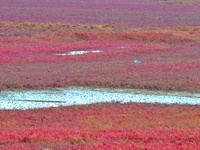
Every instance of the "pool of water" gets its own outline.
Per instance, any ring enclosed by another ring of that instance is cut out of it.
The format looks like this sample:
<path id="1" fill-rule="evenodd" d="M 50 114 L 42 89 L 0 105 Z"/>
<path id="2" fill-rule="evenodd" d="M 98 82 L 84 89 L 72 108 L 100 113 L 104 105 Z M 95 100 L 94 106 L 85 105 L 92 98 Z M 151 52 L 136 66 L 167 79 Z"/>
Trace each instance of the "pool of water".
<path id="1" fill-rule="evenodd" d="M 103 51 L 101 50 L 73 50 L 71 51 L 66 53 L 62 52 L 63 53 L 59 52 L 61 53 L 55 53 L 55 55 L 60 56 L 74 55 L 79 55 L 87 53 L 98 53 Z"/>
<path id="2" fill-rule="evenodd" d="M 169 103 L 188 104 L 200 104 L 200 94 L 198 93 L 176 92 L 153 91 L 133 89 L 124 89 L 102 88 L 76 87 L 70 87 L 68 88 L 50 88 L 46 89 L 28 90 L 24 90 L 2 91 L 0 93 L 0 109 L 27 109 L 34 108 L 51 107 L 64 106 L 82 104 L 88 104 L 100 102 L 119 102 L 123 103 L 130 102 L 136 102 L 159 103 L 164 103 L 171 104 Z"/>

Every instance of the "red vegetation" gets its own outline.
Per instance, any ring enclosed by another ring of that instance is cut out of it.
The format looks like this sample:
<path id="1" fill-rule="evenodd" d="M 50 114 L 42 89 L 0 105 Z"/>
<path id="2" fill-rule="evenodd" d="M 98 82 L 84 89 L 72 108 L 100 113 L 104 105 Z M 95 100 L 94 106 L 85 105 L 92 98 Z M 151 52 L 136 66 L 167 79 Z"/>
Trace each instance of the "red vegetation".
<path id="1" fill-rule="evenodd" d="M 121 104 L 119 103 L 100 103 L 89 105 L 64 107 L 28 110 L 0 110 L 0 149 L 42 149 L 46 148 L 65 149 L 140 149 L 197 149 L 200 145 L 200 130 L 199 126 L 200 120 L 200 105 L 173 105 L 134 103 Z"/>
<path id="2" fill-rule="evenodd" d="M 89 1 L 81 3 L 76 0 L 71 1 L 61 0 L 50 1 L 0 0 L 0 19 L 6 21 L 25 20 L 41 22 L 60 22 L 93 24 L 112 23 L 125 26 L 161 26 L 167 28 L 157 28 L 151 27 L 137 28 L 119 27 L 111 25 L 73 25 L 58 23 L 4 22 L 0 22 L 0 89 L 54 87 L 64 87 L 73 85 L 115 87 L 142 88 L 165 90 L 176 90 L 200 92 L 200 26 L 186 26 L 166 27 L 177 25 L 199 25 L 199 8 L 197 0 L 188 1 L 184 0 L 170 0 L 159 4 L 153 1 L 148 3 L 144 0 L 136 2 L 128 0 L 119 1 L 109 0 L 104 3 L 100 1 Z M 161 104 L 129 103 L 123 104 L 117 103 L 100 103 L 88 105 L 26 110 L 0 110 L 0 149 L 4 150 L 11 149 L 29 150 L 36 149 L 107 149 L 200 149 L 200 105 L 178 105 L 174 104 L 168 105 Z M 92 50 L 97 49 L 104 51 L 100 53 L 90 53 L 74 56 L 58 56 L 54 54 L 65 54 L 74 50 Z M 140 66 L 134 63 L 134 59 L 139 59 L 141 62 Z M 169 2 L 183 5 L 165 5 Z M 189 6 L 184 4 L 194 4 Z M 112 3 L 112 9 L 109 8 Z"/>
<path id="3" fill-rule="evenodd" d="M 176 26 L 184 25 L 193 26 L 200 26 L 200 18 L 198 14 L 200 14 L 200 0 L 116 0 L 107 0 L 102 2 L 102 0 L 85 0 L 80 2 L 80 0 L 41 0 L 43 1 L 35 0 L 0 0 L 0 17 L 2 21 L 19 21 L 42 22 L 60 22 L 64 23 L 77 24 L 77 23 L 93 25 L 96 24 L 112 24 L 131 27 L 134 26 L 140 27 L 147 26 L 155 26 L 159 27 Z"/>
<path id="4" fill-rule="evenodd" d="M 199 27 L 186 27 L 186 26 L 166 28 L 126 28 L 109 25 L 88 26 L 83 25 L 51 24 L 27 23 L 1 23 L 1 27 L 6 32 L 1 32 L 0 43 L 0 71 L 0 89 L 15 88 L 28 88 L 51 87 L 64 87 L 72 85 L 117 87 L 142 88 L 168 90 L 180 90 L 198 92 L 200 91 L 200 70 L 199 35 L 200 31 Z M 56 53 L 67 53 L 73 50 L 92 50 L 98 49 L 103 51 L 100 53 L 90 53 L 72 56 L 68 55 L 64 56 L 57 56 Z M 137 66 L 134 62 L 135 59 L 138 59 L 143 63 Z"/>

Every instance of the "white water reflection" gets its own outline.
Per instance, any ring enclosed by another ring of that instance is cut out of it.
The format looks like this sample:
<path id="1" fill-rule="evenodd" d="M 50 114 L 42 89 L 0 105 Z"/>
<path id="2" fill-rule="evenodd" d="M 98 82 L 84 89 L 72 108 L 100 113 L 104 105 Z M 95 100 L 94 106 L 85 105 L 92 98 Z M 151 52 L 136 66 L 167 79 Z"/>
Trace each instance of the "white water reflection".
<path id="1" fill-rule="evenodd" d="M 75 51 L 71 51 L 67 54 L 70 55 L 78 55 L 88 53 L 98 53 L 103 51 L 99 50 L 75 50 L 77 51 L 73 50 Z"/>
<path id="2" fill-rule="evenodd" d="M 191 104 L 200 104 L 200 94 L 193 94 L 184 92 L 178 93 L 172 92 L 150 91 L 146 90 L 126 89 L 120 89 L 98 88 L 74 87 L 68 88 L 54 88 L 35 90 L 26 90 L 4 91 L 0 91 L 0 109 L 27 109 L 32 108 L 51 107 L 64 106 L 68 105 L 81 104 L 87 104 L 101 102 L 108 102 L 115 101 L 123 103 L 128 102 L 137 102 L 160 103 L 165 103 L 170 104 L 168 103 Z"/>
<path id="3" fill-rule="evenodd" d="M 63 52 L 61 53 L 60 51 L 59 53 L 55 53 L 55 55 L 60 56 L 74 55 L 79 55 L 87 53 L 98 53 L 103 51 L 101 50 L 74 50 L 67 53 Z"/>

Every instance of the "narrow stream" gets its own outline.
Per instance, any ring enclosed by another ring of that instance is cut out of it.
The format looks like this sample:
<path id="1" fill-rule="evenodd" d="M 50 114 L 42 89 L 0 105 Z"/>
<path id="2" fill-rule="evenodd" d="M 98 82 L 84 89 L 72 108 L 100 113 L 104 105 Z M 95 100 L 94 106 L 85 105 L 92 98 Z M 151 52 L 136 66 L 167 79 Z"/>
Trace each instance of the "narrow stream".
<path id="1" fill-rule="evenodd" d="M 200 94 L 198 93 L 176 92 L 154 91 L 145 90 L 131 89 L 123 89 L 101 88 L 77 87 L 71 87 L 67 88 L 50 88 L 46 89 L 28 90 L 24 90 L 2 91 L 0 93 L 0 109 L 28 109 L 33 108 L 52 107 L 73 105 L 84 104 L 88 104 L 100 102 L 119 102 L 123 103 L 130 102 L 136 102 L 159 103 L 164 103 L 171 104 L 169 103 L 188 104 L 200 104 Z"/>

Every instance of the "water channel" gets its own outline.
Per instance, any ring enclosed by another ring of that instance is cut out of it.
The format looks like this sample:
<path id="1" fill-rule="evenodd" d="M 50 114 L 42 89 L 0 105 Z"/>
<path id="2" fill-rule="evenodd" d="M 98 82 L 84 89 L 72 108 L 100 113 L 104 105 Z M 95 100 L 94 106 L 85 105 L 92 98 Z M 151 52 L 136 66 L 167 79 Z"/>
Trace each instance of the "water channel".
<path id="1" fill-rule="evenodd" d="M 0 91 L 0 109 L 27 109 L 47 107 L 67 106 L 71 105 L 86 104 L 105 102 L 119 102 L 123 103 L 130 102 L 136 102 L 159 103 L 164 103 L 169 104 L 173 103 L 184 104 L 200 104 L 200 93 L 177 92 L 155 91 L 146 90 L 132 89 L 128 89 L 106 88 L 101 88 L 79 87 L 70 87 L 66 88 L 54 88 L 26 90 L 20 90 L 4 91 Z"/>

